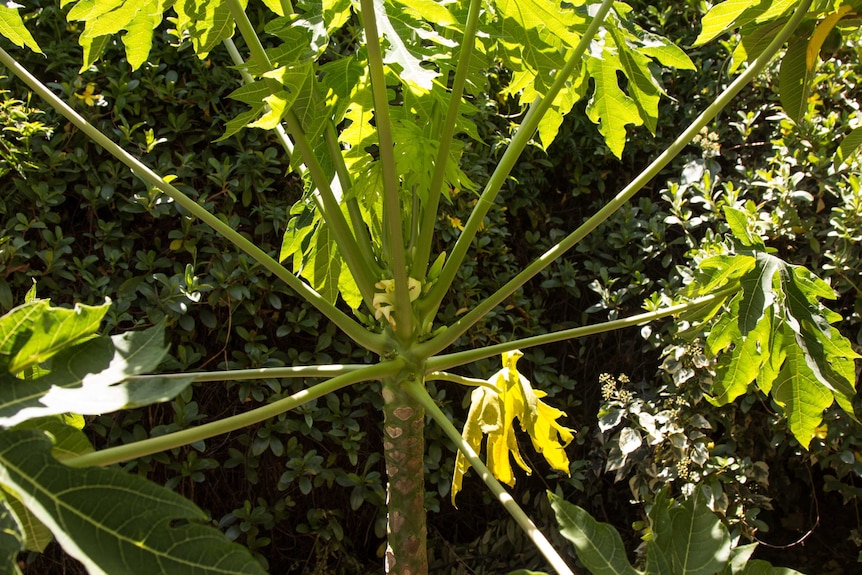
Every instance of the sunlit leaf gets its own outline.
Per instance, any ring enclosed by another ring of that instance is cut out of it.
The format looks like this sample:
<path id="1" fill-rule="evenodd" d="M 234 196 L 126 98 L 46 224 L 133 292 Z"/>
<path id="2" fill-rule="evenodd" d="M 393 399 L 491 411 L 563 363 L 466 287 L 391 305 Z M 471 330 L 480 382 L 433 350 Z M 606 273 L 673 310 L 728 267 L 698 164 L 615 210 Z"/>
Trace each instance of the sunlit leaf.
<path id="1" fill-rule="evenodd" d="M 14 375 L 28 368 L 51 359 L 55 354 L 67 347 L 85 341 L 93 336 L 110 306 L 110 302 L 97 306 L 78 304 L 72 309 L 51 306 L 49 300 L 37 300 L 14 308 L 0 318 L 0 370 Z"/>
<path id="2" fill-rule="evenodd" d="M 41 49 L 24 24 L 18 10 L 20 6 L 13 3 L 3 2 L 0 5 L 0 35 L 6 38 L 17 46 L 21 47 L 25 46 L 37 53 L 42 53 Z"/>
<path id="3" fill-rule="evenodd" d="M 34 379 L 19 379 L 7 374 L 0 374 L 0 426 L 11 426 L 28 419 L 70 412 L 82 414 L 100 414 L 128 407 L 141 406 L 170 399 L 190 384 L 193 377 L 174 379 L 154 377 L 138 381 L 129 381 L 129 377 L 153 371 L 166 355 L 163 326 L 156 326 L 146 330 L 130 332 L 110 337 L 98 337 L 67 348 L 53 356 L 50 373 Z"/>
<path id="4" fill-rule="evenodd" d="M 804 117 L 808 108 L 808 98 L 811 90 L 815 69 L 807 66 L 808 35 L 802 34 L 792 40 L 782 60 L 779 72 L 778 85 L 779 96 L 783 109 L 791 119 L 798 122 Z"/>

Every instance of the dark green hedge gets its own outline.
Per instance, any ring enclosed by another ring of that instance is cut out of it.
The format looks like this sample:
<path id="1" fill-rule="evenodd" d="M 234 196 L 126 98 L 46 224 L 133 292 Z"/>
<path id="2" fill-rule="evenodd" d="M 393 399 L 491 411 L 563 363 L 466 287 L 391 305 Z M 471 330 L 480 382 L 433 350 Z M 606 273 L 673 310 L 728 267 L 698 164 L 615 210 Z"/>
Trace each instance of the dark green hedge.
<path id="1" fill-rule="evenodd" d="M 55 128 L 51 138 L 31 140 L 27 164 L 0 177 L 0 310 L 13 306 L 36 280 L 40 294 L 60 303 L 114 301 L 105 330 L 137 328 L 167 318 L 172 349 L 166 370 L 242 368 L 372 360 L 286 287 L 139 180 L 51 111 L 39 118 Z M 736 193 L 757 203 L 764 216 L 762 231 L 783 255 L 832 279 L 841 296 L 836 309 L 849 318 L 844 328 L 858 344 L 862 209 L 857 163 L 839 173 L 829 169 L 836 137 L 852 116 L 859 60 L 848 51 L 845 63 L 832 61 L 836 77 L 823 85 L 819 118 L 797 129 L 782 118 L 768 77 L 742 98 L 742 114 L 728 113 L 639 197 L 565 258 L 512 297 L 456 344 L 467 348 L 637 312 L 647 296 L 677 290 L 693 249 L 723 229 L 715 206 Z M 215 523 L 257 552 L 275 573 L 379 573 L 384 479 L 380 455 L 380 401 L 374 385 L 365 384 L 256 427 L 128 464 L 127 469 L 173 487 L 209 511 Z M 200 62 L 186 45 L 177 50 L 166 33 L 143 69 L 131 74 L 120 49 L 110 50 L 103 62 L 79 75 L 80 51 L 62 15 L 45 1 L 33 28 L 49 59 L 15 50 L 25 64 L 104 131 L 163 174 L 177 175 L 178 186 L 272 254 L 277 253 L 290 207 L 302 190 L 295 176 L 286 172 L 280 145 L 264 132 L 246 131 L 221 143 L 212 143 L 238 110 L 225 97 L 239 82 L 219 49 Z M 580 223 L 635 175 L 721 88 L 726 49 L 717 44 L 694 52 L 700 72 L 665 77 L 666 88 L 677 101 L 664 100 L 657 137 L 636 130 L 621 162 L 611 156 L 581 108 L 566 120 L 558 140 L 547 153 L 531 148 L 488 217 L 442 311 L 441 323 L 455 319 Z M 835 415 L 810 453 L 789 440 L 768 401 L 752 395 L 740 408 L 712 409 L 694 400 L 685 407 L 689 416 L 705 414 L 712 424 L 711 439 L 739 463 L 736 475 L 717 474 L 743 515 L 727 515 L 744 534 L 773 524 L 776 544 L 793 540 L 793 517 L 806 529 L 814 523 L 810 501 L 829 509 L 837 533 L 821 527 L 841 565 L 853 566 L 857 549 L 847 538 L 858 519 L 840 513 L 842 498 L 856 503 L 862 469 L 854 456 L 862 434 Z M 676 345 L 671 328 L 659 326 L 649 335 L 636 330 L 529 350 L 521 363 L 530 379 L 570 414 L 569 426 L 582 430 L 571 449 L 572 478 L 547 473 L 534 455 L 536 475 L 519 479 L 514 495 L 546 526 L 552 521 L 542 492 L 555 486 L 603 520 L 612 520 L 637 543 L 630 525 L 641 517 L 626 483 L 604 472 L 613 438 L 597 432 L 596 414 L 603 401 L 600 373 L 628 374 L 634 395 L 653 402 L 669 376 L 658 369 L 662 349 Z M 433 426 L 426 431 L 430 546 L 434 573 L 498 572 L 541 564 L 530 544 L 491 501 L 478 480 L 468 475 L 457 512 L 448 502 L 453 460 L 451 446 Z M 241 411 L 296 391 L 306 382 L 265 380 L 237 384 L 203 383 L 169 404 L 91 419 L 88 426 L 97 447 L 142 439 Z M 484 181 L 496 161 L 514 106 L 493 94 L 478 104 L 484 145 L 469 144 L 465 164 L 473 181 Z M 662 33 L 689 44 L 696 32 L 698 2 L 636 3 L 646 23 Z M 441 251 L 457 236 L 458 221 L 466 221 L 474 197 L 461 192 L 439 224 Z M 645 451 L 622 477 L 649 478 L 656 469 L 675 469 L 680 461 Z M 438 382 L 433 389 L 444 410 L 461 419 L 467 404 L 463 387 Z M 28 573 L 66 573 L 67 563 L 55 551 L 31 564 Z M 768 461 L 769 483 L 737 490 L 758 461 Z M 20 83 L 0 80 L 1 98 L 27 99 Z M 486 377 L 499 368 L 496 360 L 471 365 L 470 375 Z M 489 70 L 490 87 L 506 83 L 505 69 Z M 775 507 L 758 515 L 755 502 Z"/>

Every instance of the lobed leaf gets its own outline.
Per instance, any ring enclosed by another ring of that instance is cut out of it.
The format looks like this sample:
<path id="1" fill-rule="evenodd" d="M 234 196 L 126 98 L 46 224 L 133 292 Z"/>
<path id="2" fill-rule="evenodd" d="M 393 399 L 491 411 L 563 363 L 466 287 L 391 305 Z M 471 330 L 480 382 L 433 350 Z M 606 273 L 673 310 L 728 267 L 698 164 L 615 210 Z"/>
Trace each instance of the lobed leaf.
<path id="1" fill-rule="evenodd" d="M 66 552 L 80 561 L 91 575 L 139 574 L 186 575 L 225 575 L 230 574 L 263 575 L 264 571 L 247 550 L 229 541 L 217 530 L 206 525 L 207 515 L 188 500 L 173 492 L 137 476 L 112 469 L 92 468 L 78 469 L 65 466 L 51 457 L 51 444 L 40 432 L 27 430 L 0 432 L 0 482 L 14 490 L 26 507 L 49 527 Z"/>

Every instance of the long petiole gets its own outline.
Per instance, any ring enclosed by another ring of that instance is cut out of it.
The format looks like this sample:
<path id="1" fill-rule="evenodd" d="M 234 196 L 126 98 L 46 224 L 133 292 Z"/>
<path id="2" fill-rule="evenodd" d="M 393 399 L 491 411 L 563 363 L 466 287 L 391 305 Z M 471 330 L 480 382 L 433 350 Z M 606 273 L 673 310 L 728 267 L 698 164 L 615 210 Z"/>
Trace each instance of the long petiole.
<path id="1" fill-rule="evenodd" d="M 423 302 L 420 316 L 424 324 L 435 315 L 438 308 L 456 275 L 487 213 L 514 166 L 531 140 L 542 119 L 553 104 L 555 98 L 568 82 L 571 76 L 581 63 L 581 59 L 614 3 L 614 0 L 603 0 L 586 31 L 569 57 L 564 67 L 556 73 L 554 81 L 545 96 L 534 101 L 488 181 L 444 266 L 439 279 Z"/>
<path id="2" fill-rule="evenodd" d="M 465 441 L 446 415 L 442 412 L 418 379 L 409 381 L 406 385 L 407 392 L 423 406 L 425 410 L 442 429 L 450 439 L 466 457 L 488 487 L 528 536 L 559 575 L 574 575 L 573 572 L 543 534 L 488 469 L 469 444 Z"/>
<path id="3" fill-rule="evenodd" d="M 430 262 L 430 255 L 440 198 L 442 192 L 447 163 L 461 105 L 462 96 L 476 39 L 482 0 L 470 0 L 466 25 L 449 101 L 449 105 L 440 136 L 438 151 L 429 189 L 427 201 L 423 207 L 423 214 L 419 228 L 419 239 L 412 265 L 412 276 L 418 279 L 424 279 Z"/>
<path id="4" fill-rule="evenodd" d="M 372 309 L 375 278 L 372 268 L 374 263 L 363 256 L 338 204 L 325 172 L 315 156 L 313 147 L 308 140 L 301 123 L 293 111 L 289 110 L 284 118 L 287 128 L 319 194 L 321 212 L 345 262 L 350 270 L 368 308 Z M 232 15 L 258 66 L 271 69 L 272 65 L 258 36 L 239 0 L 226 0 Z M 272 90 L 276 91 L 281 88 L 280 84 L 271 86 Z M 271 83 L 278 84 L 273 79 Z"/>
<path id="5" fill-rule="evenodd" d="M 442 371 L 434 371 L 426 374 L 425 381 L 447 381 L 471 387 L 485 387 L 497 392 L 497 388 L 485 380 L 463 376 Z"/>
<path id="6" fill-rule="evenodd" d="M 73 467 L 103 466 L 126 461 L 190 444 L 252 425 L 294 409 L 310 401 L 348 386 L 364 381 L 374 380 L 393 375 L 403 368 L 404 360 L 396 359 L 392 361 L 372 365 L 337 376 L 267 405 L 252 410 L 247 412 L 181 431 L 66 459 L 62 462 Z"/>
<path id="7" fill-rule="evenodd" d="M 383 178 L 383 203 L 384 225 L 386 229 L 384 249 L 389 260 L 387 263 L 394 278 L 396 319 L 395 332 L 403 340 L 407 340 L 412 332 L 412 318 L 403 228 L 401 204 L 399 195 L 400 185 L 395 163 L 394 147 L 382 51 L 375 10 L 378 0 L 360 0 L 362 24 L 365 32 L 368 61 L 374 105 L 374 115 L 378 136 L 378 146 Z M 383 3 L 379 2 L 380 10 L 384 10 Z"/>
<path id="8" fill-rule="evenodd" d="M 221 370 L 202 372 L 181 373 L 131 376 L 126 379 L 129 381 L 150 379 L 156 377 L 163 379 L 184 379 L 191 378 L 194 383 L 239 381 L 263 379 L 296 378 L 304 377 L 309 378 L 328 378 L 356 371 L 368 366 L 361 364 L 334 364 L 330 365 L 244 369 L 238 370 Z"/>
<path id="9" fill-rule="evenodd" d="M 723 300 L 736 291 L 735 288 L 721 291 L 678 305 L 621 319 L 544 334 L 465 351 L 431 357 L 426 361 L 426 369 L 432 373 L 466 364 L 517 349 L 521 349 L 603 333 L 640 325 L 685 312 Z"/>
<path id="10" fill-rule="evenodd" d="M 676 140 L 612 200 L 573 232 L 527 267 L 489 297 L 432 340 L 423 345 L 423 352 L 432 356 L 451 344 L 490 311 L 542 270 L 564 254 L 626 203 L 664 168 L 671 160 L 675 158 L 702 129 L 729 104 L 742 88 L 759 74 L 799 24 L 806 13 L 811 0 L 804 0 L 791 19 L 758 58 L 706 108 L 690 126 L 678 136 Z"/>
<path id="11" fill-rule="evenodd" d="M 358 344 L 376 353 L 382 352 L 385 347 L 383 336 L 369 332 L 366 328 L 342 312 L 253 243 L 165 180 L 136 158 L 123 149 L 76 112 L 8 54 L 0 48 L 0 62 L 11 71 L 49 104 L 92 140 L 130 168 L 136 175 L 150 185 L 160 190 L 193 215 L 214 229 L 285 283 L 332 321 Z"/>

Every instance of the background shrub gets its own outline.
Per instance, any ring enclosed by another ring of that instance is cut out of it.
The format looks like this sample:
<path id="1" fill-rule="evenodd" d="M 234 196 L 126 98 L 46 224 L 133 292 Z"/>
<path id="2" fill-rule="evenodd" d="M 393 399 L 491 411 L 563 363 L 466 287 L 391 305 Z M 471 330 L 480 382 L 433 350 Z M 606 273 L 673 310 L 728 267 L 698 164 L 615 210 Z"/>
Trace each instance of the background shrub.
<path id="1" fill-rule="evenodd" d="M 282 284 L 113 160 L 53 112 L 38 113 L 19 84 L 2 77 L 0 115 L 14 151 L 0 168 L 0 309 L 11 308 L 33 283 L 56 303 L 114 301 L 105 329 L 141 327 L 167 319 L 172 349 L 165 370 L 218 370 L 335 362 L 362 363 L 372 359 Z M 546 528 L 554 524 L 543 490 L 555 488 L 602 520 L 612 521 L 635 541 L 644 510 L 629 501 L 649 502 L 654 485 L 668 483 L 683 497 L 696 480 L 708 484 L 716 508 L 738 534 L 785 546 L 821 523 L 809 540 L 830 550 L 826 559 L 805 546 L 792 566 L 824 573 L 852 573 L 862 537 L 857 515 L 862 433 L 833 412 L 808 452 L 787 435 L 775 406 L 753 394 L 719 411 L 702 400 L 710 366 L 697 347 L 665 324 L 530 349 L 520 364 L 533 383 L 548 393 L 580 432 L 571 450 L 571 478 L 534 464 L 535 476 L 519 478 L 514 494 Z M 862 211 L 858 161 L 834 168 L 835 134 L 856 121 L 859 65 L 853 42 L 826 64 L 833 73 L 809 103 L 819 113 L 798 127 L 781 114 L 769 75 L 740 97 L 737 115 L 724 116 L 639 196 L 569 254 L 507 300 L 455 345 L 466 348 L 637 313 L 646 300 L 657 306 L 682 286 L 699 254 L 721 238 L 721 205 L 748 201 L 768 244 L 833 280 L 845 333 L 861 345 L 859 300 Z M 125 464 L 129 471 L 146 475 L 194 499 L 228 535 L 247 545 L 277 573 L 377 573 L 384 532 L 379 392 L 368 383 L 245 430 Z M 132 74 L 117 48 L 97 65 L 79 74 L 80 52 L 60 11 L 45 1 L 33 31 L 51 59 L 15 52 L 92 122 L 161 173 L 175 176 L 174 184 L 275 256 L 291 207 L 301 193 L 300 181 L 286 170 L 278 142 L 257 130 L 214 144 L 237 111 L 225 97 L 239 82 L 220 49 L 202 62 L 176 43 L 166 24 L 149 63 Z M 593 213 L 620 189 L 724 86 L 728 46 L 718 43 L 693 51 L 699 73 L 665 75 L 665 87 L 678 101 L 665 101 L 656 137 L 636 130 L 621 162 L 612 157 L 582 108 L 571 113 L 549 151 L 530 148 L 490 212 L 441 312 L 441 323 L 456 319 Z M 448 502 L 454 454 L 448 440 L 432 425 L 426 429 L 430 550 L 434 573 L 504 572 L 522 566 L 542 567 L 536 552 L 472 476 L 465 482 L 457 513 Z M 145 439 L 279 399 L 305 386 L 303 380 L 199 384 L 168 404 L 90 419 L 88 427 L 98 447 Z M 510 137 L 508 117 L 520 111 L 501 95 L 507 70 L 488 70 L 488 95 L 475 103 L 483 144 L 466 143 L 465 168 L 473 181 L 485 181 L 498 158 L 499 145 Z M 696 33 L 702 3 L 689 2 L 633 3 L 648 27 L 688 46 Z M 440 250 L 454 240 L 476 197 L 460 190 L 439 222 Z M 463 419 L 469 399 L 460 386 L 435 381 L 432 392 L 447 413 Z M 69 564 L 55 552 L 33 562 L 30 573 L 62 572 Z M 468 375 L 487 378 L 500 367 L 496 359 L 471 364 Z"/>

